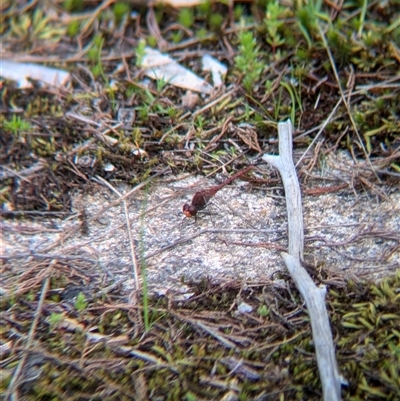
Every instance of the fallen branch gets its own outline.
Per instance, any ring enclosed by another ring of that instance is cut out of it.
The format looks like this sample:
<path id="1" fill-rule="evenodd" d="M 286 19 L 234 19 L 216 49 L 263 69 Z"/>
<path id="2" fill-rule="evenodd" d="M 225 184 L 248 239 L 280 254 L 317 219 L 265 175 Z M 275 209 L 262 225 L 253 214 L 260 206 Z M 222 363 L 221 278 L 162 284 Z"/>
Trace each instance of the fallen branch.
<path id="1" fill-rule="evenodd" d="M 279 170 L 283 180 L 288 214 L 288 227 L 289 253 L 282 252 L 282 256 L 292 278 L 305 301 L 310 316 L 312 332 L 316 353 L 318 367 L 323 390 L 323 401 L 336 401 L 341 399 L 341 384 L 329 320 L 325 304 L 326 287 L 318 288 L 301 264 L 303 258 L 304 238 L 302 207 L 300 188 L 292 156 L 292 124 L 290 119 L 278 124 L 279 142 L 279 156 L 264 155 L 262 159 Z"/>

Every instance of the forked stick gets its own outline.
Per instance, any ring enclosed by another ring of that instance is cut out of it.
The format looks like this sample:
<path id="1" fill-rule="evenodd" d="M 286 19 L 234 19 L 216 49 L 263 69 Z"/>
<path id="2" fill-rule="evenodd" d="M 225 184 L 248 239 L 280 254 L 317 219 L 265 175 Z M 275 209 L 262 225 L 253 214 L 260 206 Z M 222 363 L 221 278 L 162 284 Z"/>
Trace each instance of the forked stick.
<path id="1" fill-rule="evenodd" d="M 318 288 L 301 264 L 303 258 L 304 238 L 302 207 L 300 188 L 292 156 L 292 134 L 293 128 L 290 118 L 286 122 L 278 123 L 279 145 L 279 156 L 269 155 L 264 155 L 262 159 L 279 170 L 284 184 L 286 203 L 288 214 L 288 225 L 289 253 L 282 252 L 282 256 L 292 278 L 305 301 L 310 316 L 312 332 L 316 353 L 318 367 L 323 390 L 323 401 L 336 401 L 341 400 L 341 384 L 329 320 L 325 304 L 326 287 Z"/>

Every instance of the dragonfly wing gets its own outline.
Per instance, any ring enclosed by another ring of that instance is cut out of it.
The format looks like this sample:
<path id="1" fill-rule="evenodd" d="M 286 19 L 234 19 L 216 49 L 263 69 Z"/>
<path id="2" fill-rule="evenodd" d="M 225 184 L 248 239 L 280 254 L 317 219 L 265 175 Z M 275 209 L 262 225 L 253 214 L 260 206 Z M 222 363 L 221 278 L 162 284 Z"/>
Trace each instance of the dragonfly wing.
<path id="1" fill-rule="evenodd" d="M 199 191 L 198 193 L 197 191 L 193 198 L 191 203 L 199 212 L 199 210 L 203 210 L 207 205 L 211 197 L 210 194 L 207 193 L 207 191 Z"/>

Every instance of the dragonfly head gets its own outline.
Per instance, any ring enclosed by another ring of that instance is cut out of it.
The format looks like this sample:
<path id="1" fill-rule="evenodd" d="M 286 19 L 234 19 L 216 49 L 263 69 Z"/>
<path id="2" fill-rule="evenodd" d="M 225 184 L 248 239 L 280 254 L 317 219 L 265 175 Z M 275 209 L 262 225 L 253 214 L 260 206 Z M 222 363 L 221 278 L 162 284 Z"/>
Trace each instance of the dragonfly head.
<path id="1" fill-rule="evenodd" d="M 197 210 L 195 206 L 185 203 L 183 207 L 183 213 L 186 217 L 191 218 L 195 217 L 197 213 Z"/>

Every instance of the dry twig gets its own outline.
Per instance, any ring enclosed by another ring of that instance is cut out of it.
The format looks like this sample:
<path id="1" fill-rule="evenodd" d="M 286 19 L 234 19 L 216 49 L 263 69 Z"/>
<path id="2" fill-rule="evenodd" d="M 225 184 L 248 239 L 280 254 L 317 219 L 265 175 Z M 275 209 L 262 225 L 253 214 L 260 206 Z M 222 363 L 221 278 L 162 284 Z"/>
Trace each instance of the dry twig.
<path id="1" fill-rule="evenodd" d="M 316 286 L 307 272 L 300 264 L 303 257 L 304 239 L 301 194 L 292 155 L 292 135 L 293 127 L 291 121 L 278 123 L 279 143 L 279 156 L 264 155 L 263 159 L 279 170 L 284 184 L 288 218 L 289 253 L 282 252 L 282 256 L 291 276 L 305 301 L 310 314 L 313 338 L 315 344 L 317 360 L 325 401 L 336 401 L 341 399 L 341 382 L 339 374 L 328 316 L 325 305 L 326 287 L 320 288 Z"/>
<path id="2" fill-rule="evenodd" d="M 132 264 L 135 283 L 136 290 L 140 290 L 140 282 L 139 277 L 137 260 L 135 251 L 134 242 L 130 225 L 130 221 L 129 216 L 127 204 L 125 200 L 123 200 L 123 204 L 125 216 L 127 230 L 129 239 L 130 249 L 130 253 Z M 96 181 L 103 183 L 105 185 L 121 198 L 122 194 L 103 178 L 99 176 L 96 176 Z"/>
<path id="3" fill-rule="evenodd" d="M 33 342 L 34 337 L 41 313 L 44 301 L 47 295 L 50 283 L 50 277 L 48 276 L 43 283 L 41 294 L 38 304 L 34 319 L 31 326 L 25 348 L 30 348 Z M 11 400 L 18 399 L 18 395 L 17 393 L 23 368 L 26 362 L 28 356 L 28 352 L 24 352 L 22 358 L 21 358 L 17 367 L 14 372 L 6 394 L 4 400 Z M 56 262 L 55 259 L 49 267 L 51 269 L 52 264 Z"/>

